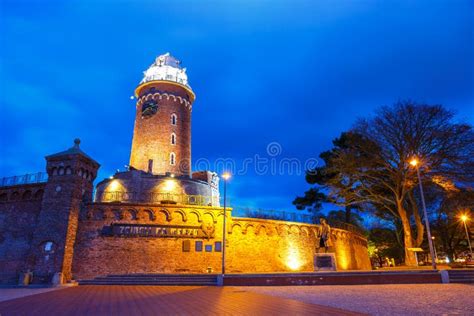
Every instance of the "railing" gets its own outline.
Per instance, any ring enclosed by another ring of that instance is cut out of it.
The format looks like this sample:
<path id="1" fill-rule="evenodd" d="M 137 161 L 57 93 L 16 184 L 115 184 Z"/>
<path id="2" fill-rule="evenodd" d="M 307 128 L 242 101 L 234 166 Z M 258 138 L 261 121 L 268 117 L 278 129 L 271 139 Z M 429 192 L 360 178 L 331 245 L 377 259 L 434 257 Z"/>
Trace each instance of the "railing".
<path id="1" fill-rule="evenodd" d="M 241 216 L 253 218 L 268 219 L 288 221 L 297 222 L 309 223 L 313 223 L 313 216 L 306 214 L 294 212 L 276 211 L 271 211 L 253 210 L 245 208 L 234 208 L 233 213 L 234 216 Z"/>
<path id="2" fill-rule="evenodd" d="M 143 193 L 139 194 L 136 192 L 114 191 L 106 191 L 104 192 L 97 192 L 95 200 L 97 202 L 135 202 L 151 204 L 181 204 L 188 205 L 211 206 L 219 206 L 219 198 L 215 196 L 194 195 L 163 193 Z"/>
<path id="3" fill-rule="evenodd" d="M 149 204 L 179 204 L 188 205 L 213 206 L 224 205 L 220 203 L 218 197 L 198 195 L 192 195 L 165 193 L 142 193 L 122 191 L 100 191 L 96 192 L 95 201 L 100 202 L 112 203 L 116 202 L 133 203 L 135 202 Z M 253 210 L 249 208 L 234 207 L 231 215 L 237 217 L 243 217 L 279 220 L 304 223 L 313 224 L 318 222 L 317 218 L 310 214 L 305 214 L 301 212 L 269 211 L 257 210 Z M 330 227 L 346 230 L 365 237 L 365 231 L 361 228 L 347 223 L 336 221 L 329 221 Z M 228 199 L 227 206 L 230 206 Z"/>
<path id="4" fill-rule="evenodd" d="M 358 234 L 362 236 L 366 236 L 366 232 L 361 228 L 351 224 L 343 222 L 335 221 L 329 221 L 330 226 L 334 228 L 337 228 L 352 232 L 353 233 Z"/>
<path id="5" fill-rule="evenodd" d="M 319 223 L 319 219 L 313 215 L 309 214 L 305 214 L 297 212 L 277 211 L 252 210 L 248 208 L 233 207 L 233 216 L 242 217 L 279 220 L 312 224 Z M 363 229 L 348 223 L 337 221 L 328 220 L 331 227 L 346 230 L 359 235 L 365 236 L 365 232 Z"/>
<path id="6" fill-rule="evenodd" d="M 0 187 L 19 185 L 25 184 L 42 183 L 46 182 L 48 178 L 48 177 L 47 173 L 42 172 L 38 172 L 38 173 L 27 174 L 19 176 L 14 176 L 1 178 L 0 181 Z"/>

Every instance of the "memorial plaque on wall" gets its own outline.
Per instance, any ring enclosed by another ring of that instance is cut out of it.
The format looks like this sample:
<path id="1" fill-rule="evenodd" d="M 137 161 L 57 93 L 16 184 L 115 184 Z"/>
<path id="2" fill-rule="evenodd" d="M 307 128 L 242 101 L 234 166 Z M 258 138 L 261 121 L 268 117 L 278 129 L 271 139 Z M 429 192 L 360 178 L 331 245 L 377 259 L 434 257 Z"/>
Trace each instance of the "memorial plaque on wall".
<path id="1" fill-rule="evenodd" d="M 161 237 L 184 238 L 214 238 L 214 231 L 206 230 L 201 226 L 168 225 L 156 225 L 134 224 L 113 223 L 109 230 L 111 236 L 130 237 Z"/>
<path id="2" fill-rule="evenodd" d="M 335 254 L 333 253 L 321 253 L 319 254 L 315 254 L 314 259 L 314 270 L 317 271 L 336 271 L 336 267 Z"/>

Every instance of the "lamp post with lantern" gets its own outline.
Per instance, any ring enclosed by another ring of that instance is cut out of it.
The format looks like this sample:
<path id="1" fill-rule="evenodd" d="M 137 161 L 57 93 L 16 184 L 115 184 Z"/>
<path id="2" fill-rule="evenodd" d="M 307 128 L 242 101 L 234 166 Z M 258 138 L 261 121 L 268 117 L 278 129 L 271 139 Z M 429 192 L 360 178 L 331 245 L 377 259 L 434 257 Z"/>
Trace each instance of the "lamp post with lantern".
<path id="1" fill-rule="evenodd" d="M 470 219 L 469 218 L 466 214 L 464 214 L 460 216 L 460 217 L 464 225 L 465 230 L 466 234 L 466 237 L 468 244 L 471 256 L 472 259 L 473 254 L 471 245 L 470 240 L 469 232 L 468 231 L 466 222 Z"/>
<path id="2" fill-rule="evenodd" d="M 418 159 L 414 158 L 410 161 L 410 165 L 411 165 L 416 168 L 421 198 L 422 205 L 424 214 L 425 224 L 427 233 L 427 237 L 429 245 L 432 262 L 432 267 L 436 270 L 437 268 L 434 250 L 433 241 L 431 234 L 428 216 L 426 209 L 426 208 L 423 189 L 420 172 L 419 167 L 418 168 L 419 163 Z"/>
<path id="3" fill-rule="evenodd" d="M 437 263 L 438 259 L 436 247 L 435 240 L 435 236 L 432 236 L 431 238 L 433 242 L 434 253 L 435 255 L 436 261 Z"/>
<path id="4" fill-rule="evenodd" d="M 227 203 L 226 199 L 227 183 L 231 176 L 230 172 L 226 172 L 221 176 L 224 180 L 224 190 L 223 211 L 223 230 L 222 235 L 223 233 L 222 240 L 222 268 L 221 272 L 222 276 L 222 283 L 225 273 L 225 264 L 226 244 L 226 209 Z"/>

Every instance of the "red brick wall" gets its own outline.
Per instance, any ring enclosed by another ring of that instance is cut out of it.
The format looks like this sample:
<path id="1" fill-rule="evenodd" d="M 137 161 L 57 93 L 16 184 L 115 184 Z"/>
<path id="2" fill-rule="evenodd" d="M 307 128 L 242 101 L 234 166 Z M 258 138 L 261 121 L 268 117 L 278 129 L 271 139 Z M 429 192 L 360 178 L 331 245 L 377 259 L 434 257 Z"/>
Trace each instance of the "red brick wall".
<path id="1" fill-rule="evenodd" d="M 19 273 L 26 271 L 27 265 L 31 259 L 29 255 L 34 230 L 36 226 L 38 217 L 40 212 L 45 183 L 39 183 L 4 187 L 0 188 L 0 283 L 6 283 L 15 284 L 18 280 Z"/>
<path id="2" fill-rule="evenodd" d="M 220 270 L 221 252 L 214 251 L 215 241 L 221 241 L 222 226 L 217 222 L 219 209 L 208 207 L 201 207 L 185 208 L 175 205 L 163 207 L 150 207 L 142 205 L 129 205 L 106 203 L 98 203 L 90 206 L 87 212 L 81 213 L 75 248 L 73 267 L 73 278 L 78 279 L 86 279 L 109 274 L 146 273 L 174 273 L 178 272 L 187 273 L 206 273 L 207 267 L 212 267 L 214 271 Z M 208 239 L 204 238 L 196 239 L 161 237 L 129 237 L 107 236 L 103 228 L 114 223 L 149 224 L 182 225 L 196 226 L 204 225 L 215 228 L 215 237 Z M 191 251 L 183 252 L 183 240 L 191 240 Z M 202 241 L 204 249 L 200 252 L 195 251 L 195 241 Z M 204 245 L 212 245 L 212 252 L 205 252 Z"/>
<path id="3" fill-rule="evenodd" d="M 179 175 L 190 175 L 191 153 L 191 105 L 186 90 L 178 86 L 167 84 L 162 82 L 149 85 L 140 92 L 136 106 L 136 114 L 132 147 L 130 158 L 130 166 L 143 171 L 148 171 L 149 160 L 153 159 L 153 174 L 162 174 L 169 172 Z M 158 112 L 149 118 L 142 118 L 142 106 L 146 101 L 152 99 L 158 104 Z M 175 165 L 170 165 L 170 153 L 175 152 L 176 159 Z M 171 114 L 177 114 L 177 125 L 171 125 Z M 176 145 L 171 145 L 171 134 L 176 133 Z"/>
<path id="4" fill-rule="evenodd" d="M 215 241 L 222 241 L 222 208 L 181 206 L 177 205 L 155 206 L 138 205 L 119 203 L 95 203 L 81 215 L 75 248 L 73 267 L 73 278 L 78 279 L 86 279 L 110 274 L 149 273 L 205 273 L 208 266 L 215 272 L 221 272 L 221 252 L 214 251 Z M 270 272 L 313 271 L 313 259 L 319 226 L 301 223 L 293 223 L 280 221 L 230 217 L 228 223 L 226 272 Z M 207 239 L 191 239 L 191 252 L 182 252 L 183 242 L 187 238 L 141 237 L 123 237 L 106 235 L 107 227 L 113 223 L 178 225 L 191 226 L 204 224 L 215 228 L 215 237 Z M 342 270 L 359 269 L 371 269 L 367 251 L 367 242 L 365 238 L 340 229 L 333 229 L 332 231 L 338 269 Z M 204 244 L 213 246 L 213 252 L 195 252 L 194 245 L 195 240 L 201 240 Z"/>
<path id="5" fill-rule="evenodd" d="M 282 272 L 303 271 L 310 272 L 314 270 L 313 259 L 316 252 L 317 238 L 320 226 L 311 224 L 252 218 L 232 218 L 228 227 L 229 237 L 229 247 L 227 265 L 230 272 Z M 340 229 L 332 228 L 331 239 L 334 245 L 328 250 L 335 253 L 337 270 L 356 270 L 371 269 L 367 248 L 367 240 L 362 236 Z"/>

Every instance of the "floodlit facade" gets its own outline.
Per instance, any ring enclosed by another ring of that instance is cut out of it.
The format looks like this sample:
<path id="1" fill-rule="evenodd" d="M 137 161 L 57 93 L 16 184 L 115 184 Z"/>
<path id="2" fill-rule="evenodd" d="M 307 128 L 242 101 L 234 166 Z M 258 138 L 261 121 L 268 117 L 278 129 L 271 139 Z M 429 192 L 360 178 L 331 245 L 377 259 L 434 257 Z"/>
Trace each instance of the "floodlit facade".
<path id="1" fill-rule="evenodd" d="M 132 145 L 128 169 L 94 184 L 100 164 L 83 151 L 79 139 L 75 140 L 72 148 L 46 157 L 46 173 L 0 179 L 0 283 L 16 283 L 25 272 L 32 272 L 34 283 L 61 283 L 111 274 L 146 273 L 197 273 L 220 272 L 223 246 L 226 246 L 226 273 L 260 272 L 313 271 L 313 259 L 320 226 L 303 223 L 250 218 L 232 217 L 231 209 L 227 208 L 227 222 L 226 245 L 223 245 L 223 210 L 219 193 L 219 178 L 215 172 L 206 170 L 191 171 L 191 116 L 195 95 L 189 84 L 185 69 L 177 59 L 167 53 L 158 57 L 146 71 L 135 92 L 137 102 Z M 334 228 L 332 232 L 338 269 L 370 269 L 366 238 L 357 232 Z"/>

